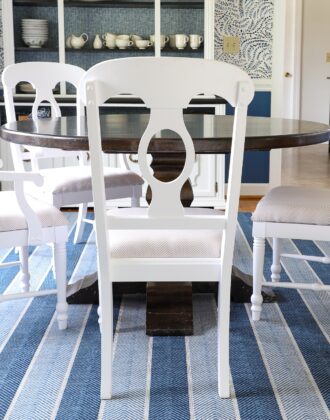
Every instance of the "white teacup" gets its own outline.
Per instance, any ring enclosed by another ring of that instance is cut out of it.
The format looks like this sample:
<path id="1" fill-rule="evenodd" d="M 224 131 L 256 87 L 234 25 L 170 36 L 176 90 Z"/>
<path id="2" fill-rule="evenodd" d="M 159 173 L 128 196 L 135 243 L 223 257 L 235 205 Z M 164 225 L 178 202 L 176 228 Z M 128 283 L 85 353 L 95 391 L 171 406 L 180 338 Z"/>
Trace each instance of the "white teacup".
<path id="1" fill-rule="evenodd" d="M 116 41 L 116 46 L 120 49 L 125 49 L 133 45 L 133 41 L 129 40 L 130 39 L 126 39 L 118 38 L 117 36 L 115 43 Z"/>
<path id="2" fill-rule="evenodd" d="M 130 40 L 130 35 L 124 34 L 120 34 L 122 35 L 117 35 L 117 37 L 115 38 L 122 40 Z"/>
<path id="3" fill-rule="evenodd" d="M 189 35 L 189 46 L 193 49 L 198 49 L 203 41 L 203 37 L 197 34 L 193 34 Z"/>
<path id="4" fill-rule="evenodd" d="M 168 37 L 170 36 L 160 35 L 160 46 L 162 50 L 165 46 L 167 42 L 168 43 L 170 38 Z M 152 45 L 156 44 L 155 43 L 155 35 L 150 35 L 150 38 L 149 36 L 151 43 L 152 41 Z"/>
<path id="5" fill-rule="evenodd" d="M 176 34 L 175 37 L 175 47 L 178 49 L 184 49 L 186 46 L 189 40 L 189 37 L 187 35 L 183 34 Z"/>
<path id="6" fill-rule="evenodd" d="M 143 50 L 152 45 L 152 42 L 148 40 L 138 39 L 134 41 L 136 42 L 135 43 L 136 47 L 140 49 L 141 50 Z"/>
<path id="7" fill-rule="evenodd" d="M 102 35 L 103 42 L 106 47 L 110 49 L 114 49 L 116 46 L 116 35 L 112 33 L 108 32 Z"/>
<path id="8" fill-rule="evenodd" d="M 136 41 L 138 40 L 142 40 L 143 38 L 139 35 L 134 34 L 130 36 L 130 38 L 135 44 L 136 46 Z"/>

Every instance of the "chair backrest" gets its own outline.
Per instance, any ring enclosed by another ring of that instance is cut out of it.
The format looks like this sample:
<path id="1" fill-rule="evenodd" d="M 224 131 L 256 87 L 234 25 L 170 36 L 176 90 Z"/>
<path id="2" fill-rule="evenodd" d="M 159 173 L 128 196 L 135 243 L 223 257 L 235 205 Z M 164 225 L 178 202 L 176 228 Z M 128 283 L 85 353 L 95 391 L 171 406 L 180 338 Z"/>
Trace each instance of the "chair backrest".
<path id="1" fill-rule="evenodd" d="M 236 224 L 244 147 L 247 107 L 254 95 L 254 89 L 252 81 L 244 71 L 234 65 L 210 60 L 183 58 L 129 58 L 105 61 L 96 65 L 87 71 L 80 85 L 82 99 L 87 105 L 87 118 L 92 171 L 94 202 L 96 214 L 96 222 L 105 207 L 104 182 L 103 177 L 101 136 L 99 114 L 99 107 L 111 96 L 123 93 L 129 93 L 140 97 L 151 111 L 148 125 L 139 143 L 138 160 L 142 174 L 148 182 L 152 191 L 152 201 L 149 208 L 149 219 L 160 219 L 159 228 L 170 228 L 170 218 L 184 218 L 184 212 L 180 199 L 180 190 L 192 171 L 195 159 L 194 145 L 183 119 L 183 109 L 188 107 L 191 98 L 199 94 L 218 95 L 224 98 L 235 108 L 226 211 L 225 215 L 226 221 Z M 154 178 L 147 161 L 147 153 L 149 142 L 154 135 L 165 129 L 171 129 L 180 136 L 185 146 L 186 158 L 182 173 L 173 181 L 165 183 Z M 100 224 L 106 226 L 107 221 L 100 219 Z M 167 219 L 165 224 L 160 221 Z"/>
<path id="2" fill-rule="evenodd" d="M 80 80 L 86 72 L 83 69 L 74 65 L 52 62 L 25 62 L 10 65 L 5 68 L 2 74 L 2 80 L 4 92 L 5 106 L 7 122 L 11 122 L 16 121 L 16 117 L 14 103 L 14 89 L 18 83 L 24 81 L 32 84 L 36 91 L 36 96 L 32 108 L 32 119 L 38 119 L 38 109 L 42 102 L 48 102 L 51 107 L 53 117 L 60 117 L 61 113 L 60 108 L 53 94 L 53 90 L 59 82 L 69 82 L 77 88 Z M 22 148 L 21 146 L 11 143 L 12 156 L 15 170 L 24 170 L 24 160 L 32 159 L 33 169 L 38 170 L 38 159 L 52 157 L 62 156 L 68 154 L 58 149 L 45 149 L 29 147 Z M 77 115 L 82 116 L 85 111 L 77 94 Z M 29 150 L 29 152 L 24 152 L 24 149 Z"/>

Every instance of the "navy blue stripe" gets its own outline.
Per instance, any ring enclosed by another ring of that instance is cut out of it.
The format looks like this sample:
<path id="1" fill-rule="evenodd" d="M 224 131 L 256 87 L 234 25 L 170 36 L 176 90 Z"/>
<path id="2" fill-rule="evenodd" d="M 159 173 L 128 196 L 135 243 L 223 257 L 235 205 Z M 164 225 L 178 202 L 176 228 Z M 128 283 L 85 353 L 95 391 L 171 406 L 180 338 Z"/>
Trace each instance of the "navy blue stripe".
<path id="1" fill-rule="evenodd" d="M 230 360 L 231 372 L 239 409 L 241 420 L 264 419 L 282 419 L 274 393 L 266 370 L 244 305 L 232 303 L 231 308 L 230 341 Z"/>
<path id="2" fill-rule="evenodd" d="M 37 349 L 54 314 L 56 302 L 56 296 L 52 295 L 33 299 L 25 315 L 20 322 L 0 355 L 0 418 L 3 418 L 32 359 Z M 73 232 L 72 232 L 69 239 L 69 243 L 67 248 L 68 256 L 67 266 L 68 272 L 72 272 L 78 258 L 75 258 L 76 246 L 72 246 Z M 43 283 L 41 290 L 55 287 L 55 281 L 51 269 L 47 274 Z M 92 228 L 89 224 L 84 230 L 83 240 L 86 241 Z"/>
<path id="3" fill-rule="evenodd" d="M 189 409 L 188 388 L 186 364 L 185 342 L 184 337 L 154 337 L 153 342 L 150 401 L 149 414 L 149 420 L 186 420 L 190 418 Z"/>
<path id="4" fill-rule="evenodd" d="M 85 329 L 82 338 L 61 402 L 56 418 L 58 420 L 88 420 L 97 419 L 100 405 L 100 353 L 101 343 L 98 323 L 97 306 L 94 304 Z M 118 319 L 120 304 L 120 299 L 114 299 L 114 331 L 115 331 Z M 84 390 L 79 393 L 79 389 Z"/>
<path id="5" fill-rule="evenodd" d="M 293 241 L 301 253 L 305 255 L 321 256 L 325 256 L 321 251 L 316 245 L 313 241 L 297 240 Z M 321 280 L 325 284 L 330 285 L 330 272 L 329 265 L 317 262 L 308 261 L 309 264 L 313 270 Z"/>
<path id="6" fill-rule="evenodd" d="M 10 267 L 5 268 L 1 268 L 0 266 L 0 294 L 4 292 L 7 288 L 16 275 L 18 274 L 20 267 L 19 265 Z M 18 261 L 19 259 L 19 254 L 15 252 L 15 251 L 14 247 L 3 261 L 4 262 L 9 262 Z M 35 247 L 29 247 L 29 256 L 35 249 Z"/>
<path id="7" fill-rule="evenodd" d="M 323 397 L 330 409 L 330 388 L 329 384 L 330 372 L 330 348 L 329 344 L 297 291 L 288 289 L 276 289 L 276 294 L 278 298 L 278 303 L 282 313 L 293 335 Z M 248 214 L 239 214 L 239 220 L 246 237 L 252 249 L 251 221 Z M 270 278 L 270 267 L 272 263 L 272 252 L 270 246 L 266 242 L 264 273 L 266 278 Z M 283 269 L 281 275 L 281 280 L 286 281 L 291 281 Z"/>

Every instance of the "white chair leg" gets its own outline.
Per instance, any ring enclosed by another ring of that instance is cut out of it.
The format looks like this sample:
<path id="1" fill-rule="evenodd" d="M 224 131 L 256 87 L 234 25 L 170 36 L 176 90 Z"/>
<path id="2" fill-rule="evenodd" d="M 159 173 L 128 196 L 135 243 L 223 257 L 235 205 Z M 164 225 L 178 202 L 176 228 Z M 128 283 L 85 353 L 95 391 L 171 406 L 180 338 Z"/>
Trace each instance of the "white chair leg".
<path id="1" fill-rule="evenodd" d="M 281 267 L 280 260 L 281 252 L 281 248 L 282 242 L 280 238 L 273 238 L 273 262 L 271 266 L 271 277 L 272 281 L 279 281 L 280 279 Z"/>
<path id="2" fill-rule="evenodd" d="M 76 228 L 73 242 L 76 244 L 80 242 L 82 238 L 83 232 L 85 226 L 85 222 L 83 221 L 86 217 L 87 211 L 87 204 L 89 203 L 83 203 L 79 205 L 79 209 L 77 219 Z"/>
<path id="3" fill-rule="evenodd" d="M 259 321 L 261 312 L 263 299 L 262 297 L 261 290 L 263 278 L 264 257 L 265 251 L 265 238 L 259 238 L 255 237 L 253 245 L 253 293 L 251 299 L 252 306 L 251 308 L 253 321 Z"/>
<path id="4" fill-rule="evenodd" d="M 221 280 L 219 285 L 218 308 L 218 329 L 217 338 L 218 380 L 218 390 L 220 398 L 230 398 L 230 378 L 229 355 L 229 332 L 230 310 L 230 297 L 231 275 L 231 265 L 227 264 L 224 262 L 221 271 Z M 224 257 L 223 261 L 226 261 Z"/>
<path id="5" fill-rule="evenodd" d="M 19 248 L 20 270 L 20 274 L 21 288 L 22 292 L 28 292 L 30 289 L 30 278 L 28 260 L 28 246 L 23 246 Z"/>
<path id="6" fill-rule="evenodd" d="M 68 314 L 68 305 L 66 299 L 67 286 L 66 277 L 66 271 L 67 267 L 66 262 L 66 243 L 55 243 L 53 248 L 54 252 L 54 265 L 56 278 L 57 290 L 57 301 L 56 310 L 58 326 L 61 331 L 67 328 Z"/>
<path id="7" fill-rule="evenodd" d="M 138 185 L 140 186 L 137 186 L 133 187 L 133 191 L 131 199 L 131 207 L 140 207 L 140 199 L 142 195 L 142 186 Z"/>
<path id="8" fill-rule="evenodd" d="M 101 328 L 101 391 L 100 389 L 101 399 L 106 400 L 111 399 L 112 395 L 112 370 L 113 348 L 113 307 L 112 284 L 107 277 L 107 281 L 102 281 L 102 274 L 99 279 L 99 297 L 100 305 L 98 309 L 98 313 L 101 320 L 100 326 Z"/>

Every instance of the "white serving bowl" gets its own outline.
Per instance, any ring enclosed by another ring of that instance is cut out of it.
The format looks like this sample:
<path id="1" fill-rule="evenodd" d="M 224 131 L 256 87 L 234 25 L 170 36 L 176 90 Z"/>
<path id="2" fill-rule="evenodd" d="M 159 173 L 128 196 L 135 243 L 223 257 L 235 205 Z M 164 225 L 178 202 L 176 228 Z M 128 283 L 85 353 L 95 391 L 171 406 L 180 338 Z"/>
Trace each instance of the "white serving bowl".
<path id="1" fill-rule="evenodd" d="M 23 40 L 25 44 L 32 48 L 40 48 L 47 42 L 48 38 L 46 37 L 23 37 Z"/>

